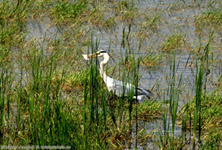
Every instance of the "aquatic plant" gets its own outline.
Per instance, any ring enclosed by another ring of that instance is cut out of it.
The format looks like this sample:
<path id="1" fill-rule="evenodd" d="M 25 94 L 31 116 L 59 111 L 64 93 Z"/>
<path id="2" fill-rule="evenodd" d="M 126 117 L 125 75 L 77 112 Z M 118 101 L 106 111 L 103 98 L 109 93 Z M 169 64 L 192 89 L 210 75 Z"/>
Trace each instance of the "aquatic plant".
<path id="1" fill-rule="evenodd" d="M 67 1 L 59 1 L 54 4 L 54 7 L 52 7 L 52 11 L 51 12 L 52 16 L 54 16 L 58 22 L 62 23 L 66 23 L 69 19 L 70 22 L 70 19 L 74 19 L 76 18 L 85 11 L 87 10 L 88 4 L 87 6 L 88 1 L 84 0 L 82 0 L 72 3 L 66 0 Z"/>
<path id="2" fill-rule="evenodd" d="M 163 62 L 164 56 L 160 54 L 149 54 L 143 58 L 142 63 L 144 66 L 153 67 L 159 67 Z"/>
<path id="3" fill-rule="evenodd" d="M 182 46 L 183 42 L 184 35 L 182 34 L 174 34 L 170 36 L 169 36 L 163 44 L 162 49 L 164 51 L 169 52 L 167 51 L 177 50 Z"/>
<path id="4" fill-rule="evenodd" d="M 221 31 L 222 23 L 222 11 L 219 9 L 212 9 L 208 11 L 202 13 L 201 16 L 197 17 L 195 23 L 198 31 L 202 30 L 204 28 L 209 28 L 207 29 L 211 28 L 219 32 L 220 29 Z"/>

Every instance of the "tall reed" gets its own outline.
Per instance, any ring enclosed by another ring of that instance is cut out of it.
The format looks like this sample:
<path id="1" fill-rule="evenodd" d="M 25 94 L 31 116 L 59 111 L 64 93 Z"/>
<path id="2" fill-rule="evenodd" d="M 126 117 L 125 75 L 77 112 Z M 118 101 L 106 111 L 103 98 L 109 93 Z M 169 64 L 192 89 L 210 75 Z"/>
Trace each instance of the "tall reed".
<path id="1" fill-rule="evenodd" d="M 180 58 L 177 58 L 175 53 L 174 53 L 170 55 L 173 57 L 170 64 L 170 68 L 169 83 L 168 87 L 167 92 L 169 99 L 169 105 L 168 109 L 164 111 L 163 116 L 163 124 L 164 134 L 159 137 L 160 139 L 161 147 L 165 147 L 169 148 L 170 147 L 174 149 L 180 148 L 182 145 L 184 141 L 185 144 L 186 140 L 183 136 L 184 130 L 186 130 L 185 121 L 186 123 L 187 118 L 184 119 L 186 120 L 182 120 L 182 141 L 180 137 L 176 136 L 175 137 L 175 132 L 176 120 L 178 119 L 178 115 L 179 101 L 181 101 L 180 95 L 181 95 L 183 81 L 184 71 L 186 70 L 191 55 L 191 53 L 187 59 L 186 63 L 180 75 L 178 75 L 177 69 L 180 63 Z M 175 144 L 177 141 L 177 140 L 181 141 L 181 143 L 177 145 Z M 164 97 L 163 95 L 164 101 L 166 96 L 164 91 Z M 178 62 L 176 61 L 177 59 L 178 61 Z"/>
<path id="2" fill-rule="evenodd" d="M 198 143 L 201 144 L 201 130 L 202 126 L 201 115 L 201 103 L 203 96 L 203 87 L 204 73 L 207 77 L 206 72 L 207 69 L 208 71 L 208 61 L 210 48 L 210 44 L 213 38 L 214 32 L 212 32 L 210 36 L 207 44 L 204 49 L 203 54 L 204 55 L 200 58 L 199 67 L 198 64 L 198 59 L 196 62 L 196 82 L 195 99 L 195 109 L 194 113 L 193 128 L 193 149 L 197 148 L 196 147 L 196 136 L 197 124 L 198 126 L 199 131 L 198 138 Z"/>

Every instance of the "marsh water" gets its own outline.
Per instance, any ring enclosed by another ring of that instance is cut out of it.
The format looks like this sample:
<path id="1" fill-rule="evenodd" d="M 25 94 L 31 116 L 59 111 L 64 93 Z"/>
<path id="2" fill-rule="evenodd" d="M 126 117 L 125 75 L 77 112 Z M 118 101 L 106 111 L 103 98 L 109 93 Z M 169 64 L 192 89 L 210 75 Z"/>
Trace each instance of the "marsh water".
<path id="1" fill-rule="evenodd" d="M 176 54 L 176 75 L 178 79 L 182 73 L 182 88 L 183 92 L 180 92 L 179 109 L 187 103 L 187 100 L 191 99 L 194 95 L 195 87 L 195 74 L 196 70 L 195 65 L 195 61 L 192 56 L 191 50 L 196 48 L 199 44 L 198 36 L 196 30 L 195 17 L 199 15 L 209 7 L 209 2 L 207 0 L 203 2 L 199 1 L 194 4 L 192 0 L 187 1 L 169 0 L 141 0 L 135 3 L 138 8 L 137 11 L 144 12 L 152 15 L 161 16 L 161 19 L 157 29 L 149 32 L 147 38 L 140 43 L 140 38 L 136 34 L 140 31 L 140 27 L 138 25 L 142 20 L 137 19 L 135 23 L 131 25 L 129 40 L 131 52 L 136 57 L 143 57 L 155 52 L 164 53 L 160 51 L 162 47 L 160 43 L 163 43 L 170 34 L 182 33 L 185 37 L 184 48 L 180 50 L 180 48 Z M 139 74 L 140 75 L 139 82 L 139 86 L 148 89 L 154 88 L 153 89 L 154 96 L 161 100 L 168 98 L 163 93 L 169 88 L 170 80 L 170 61 L 164 61 L 164 63 L 157 67 L 151 67 L 141 66 Z M 111 66 L 116 64 L 129 52 L 127 48 L 123 48 L 121 44 L 123 33 L 123 29 L 127 32 L 129 32 L 129 25 L 118 24 L 111 32 L 100 30 L 97 28 L 89 28 L 89 31 L 93 32 L 93 38 L 99 40 L 99 49 L 108 50 L 115 59 L 116 61 L 109 64 Z M 59 38 L 62 32 L 69 30 L 67 26 L 61 26 L 59 27 L 54 25 L 48 16 L 46 16 L 41 19 L 31 19 L 27 24 L 27 32 L 28 30 L 27 39 L 36 39 L 36 41 L 41 41 L 44 39 L 50 39 Z M 143 130 L 147 133 L 154 134 L 163 133 L 163 122 L 162 117 L 148 121 L 138 120 L 137 124 L 134 120 L 132 132 L 132 138 L 135 138 L 136 132 Z M 207 84 L 208 91 L 212 89 L 215 81 L 222 71 L 222 66 L 220 62 L 216 62 L 210 70 L 209 78 Z M 142 145 L 136 145 L 140 149 L 154 149 L 155 147 L 152 140 L 148 140 Z M 175 135 L 181 135 L 181 126 L 176 126 L 175 131 Z M 218 51 L 217 55 L 211 55 L 211 59 L 215 60 L 220 59 L 221 55 Z M 222 40 L 221 39 L 220 35 L 216 34 L 214 39 L 216 43 Z M 218 43 L 217 47 L 212 48 L 214 51 L 221 50 L 221 46 Z M 136 140 L 130 144 L 134 145 L 136 144 Z M 212 3 L 212 5 L 216 5 L 216 3 Z M 210 33 L 206 32 L 206 36 Z M 140 49 L 137 48 L 141 45 Z M 87 49 L 85 51 L 87 54 Z"/>

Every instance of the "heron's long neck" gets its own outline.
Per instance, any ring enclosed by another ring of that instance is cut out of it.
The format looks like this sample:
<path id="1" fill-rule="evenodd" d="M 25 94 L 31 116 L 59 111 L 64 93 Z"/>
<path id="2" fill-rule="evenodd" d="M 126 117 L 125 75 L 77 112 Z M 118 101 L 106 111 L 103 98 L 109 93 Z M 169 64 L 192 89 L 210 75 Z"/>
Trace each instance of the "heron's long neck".
<path id="1" fill-rule="evenodd" d="M 104 81 L 105 83 L 107 79 L 107 77 L 104 67 L 105 69 L 105 65 L 108 63 L 109 59 L 109 55 L 107 54 L 104 55 L 104 59 L 100 64 L 100 74 Z"/>
<path id="2" fill-rule="evenodd" d="M 101 62 L 100 65 L 100 74 L 103 78 L 107 76 L 105 71 L 104 70 L 105 66 L 106 65 Z"/>

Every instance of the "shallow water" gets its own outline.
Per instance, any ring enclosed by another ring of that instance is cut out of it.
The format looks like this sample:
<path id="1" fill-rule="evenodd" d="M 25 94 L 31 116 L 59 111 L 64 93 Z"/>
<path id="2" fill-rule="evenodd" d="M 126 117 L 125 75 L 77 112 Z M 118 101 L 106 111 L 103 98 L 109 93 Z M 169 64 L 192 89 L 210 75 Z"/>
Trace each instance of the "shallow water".
<path id="1" fill-rule="evenodd" d="M 132 131 L 132 138 L 135 138 L 136 134 L 136 133 L 140 133 L 140 132 L 145 130 L 145 135 L 149 135 L 149 136 L 141 141 L 141 140 L 135 140 L 133 141 L 135 142 L 131 143 L 131 147 L 135 147 L 137 144 L 137 148 L 140 149 L 158 149 L 158 147 L 157 143 L 159 139 L 158 137 L 161 135 L 164 135 L 164 133 L 168 132 L 163 130 L 165 129 L 163 128 L 164 124 L 162 119 L 161 118 L 157 118 L 150 121 L 148 121 L 138 120 L 138 128 L 136 132 L 136 122 L 133 122 L 134 125 Z M 180 125 L 175 125 L 175 127 L 174 136 L 179 137 L 177 136 L 181 136 L 182 130 Z M 170 122 L 170 126 L 169 135 L 172 136 L 172 125 Z M 188 132 L 187 131 L 187 136 L 191 135 Z"/>
<path id="2" fill-rule="evenodd" d="M 34 20 L 30 18 L 31 19 L 27 22 L 26 29 L 28 33 L 26 37 L 26 41 L 27 40 L 33 39 L 40 40 L 44 38 L 48 38 L 53 39 L 56 37 L 54 36 L 58 36 L 60 35 L 55 35 L 59 33 L 59 31 L 57 27 L 52 25 L 52 22 L 50 18 L 45 16 L 40 19 L 34 19 Z"/>

